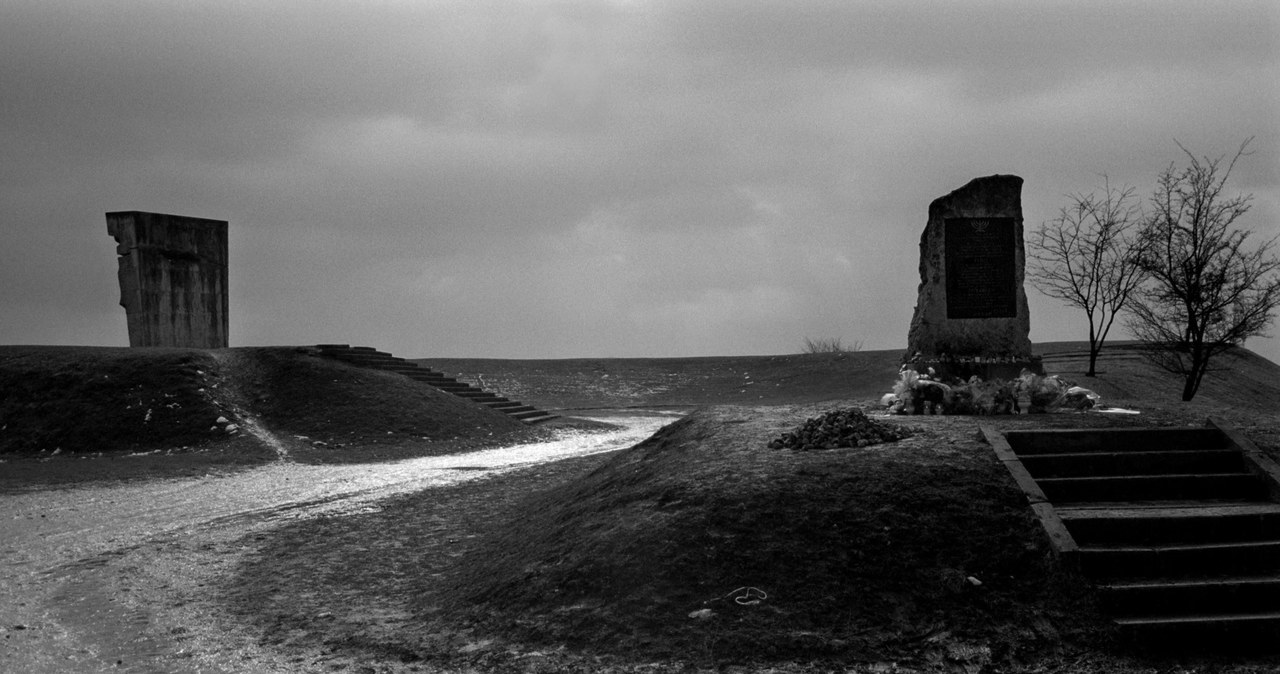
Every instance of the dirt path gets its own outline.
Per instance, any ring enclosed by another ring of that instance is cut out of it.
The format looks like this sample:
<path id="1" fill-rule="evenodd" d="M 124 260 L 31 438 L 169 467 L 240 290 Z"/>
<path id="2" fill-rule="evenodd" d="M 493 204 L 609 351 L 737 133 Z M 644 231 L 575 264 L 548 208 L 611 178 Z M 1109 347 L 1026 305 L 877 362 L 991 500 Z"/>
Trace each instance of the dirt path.
<path id="1" fill-rule="evenodd" d="M 0 669 L 17 672 L 170 671 L 293 671 L 289 663 L 261 650 L 244 634 L 238 639 L 218 628 L 217 617 L 200 612 L 201 586 L 236 561 L 236 542 L 253 533 L 265 536 L 271 528 L 291 519 L 369 511 L 387 497 L 489 476 L 533 464 L 620 449 L 635 444 L 672 419 L 661 415 L 607 418 L 625 429 L 606 433 L 569 432 L 555 441 L 441 457 L 429 457 L 377 464 L 308 466 L 284 461 L 234 475 L 107 486 L 91 486 L 0 496 Z"/>

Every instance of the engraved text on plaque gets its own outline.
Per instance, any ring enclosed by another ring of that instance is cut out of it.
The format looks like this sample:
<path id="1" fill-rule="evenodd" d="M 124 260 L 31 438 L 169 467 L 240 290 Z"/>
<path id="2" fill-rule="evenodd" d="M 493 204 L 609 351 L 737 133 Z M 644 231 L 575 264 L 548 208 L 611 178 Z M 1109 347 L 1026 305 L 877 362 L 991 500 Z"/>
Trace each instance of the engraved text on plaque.
<path id="1" fill-rule="evenodd" d="M 1017 304 L 1015 219 L 1006 218 L 946 218 L 945 223 L 945 260 L 947 319 L 958 319 L 1017 317 Z"/>

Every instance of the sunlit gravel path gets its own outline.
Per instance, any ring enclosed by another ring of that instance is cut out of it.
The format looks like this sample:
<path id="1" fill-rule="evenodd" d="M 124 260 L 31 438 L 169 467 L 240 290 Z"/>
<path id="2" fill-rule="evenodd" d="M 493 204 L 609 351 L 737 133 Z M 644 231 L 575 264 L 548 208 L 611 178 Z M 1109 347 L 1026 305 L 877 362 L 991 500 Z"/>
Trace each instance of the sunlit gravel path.
<path id="1" fill-rule="evenodd" d="M 670 416 L 635 416 L 600 419 L 623 426 L 622 430 L 590 433 L 568 431 L 558 440 L 448 456 L 428 457 L 373 464 L 315 466 L 281 462 L 231 475 L 153 481 L 112 486 L 88 486 L 0 496 L 0 639 L 0 671 L 64 671 L 57 665 L 74 659 L 75 634 L 47 606 L 57 584 L 68 582 L 78 561 L 141 545 L 150 539 L 182 537 L 215 528 L 235 528 L 252 521 L 256 526 L 282 520 L 376 509 L 378 500 L 405 493 L 454 484 L 540 463 L 610 451 L 634 445 L 674 419 Z"/>

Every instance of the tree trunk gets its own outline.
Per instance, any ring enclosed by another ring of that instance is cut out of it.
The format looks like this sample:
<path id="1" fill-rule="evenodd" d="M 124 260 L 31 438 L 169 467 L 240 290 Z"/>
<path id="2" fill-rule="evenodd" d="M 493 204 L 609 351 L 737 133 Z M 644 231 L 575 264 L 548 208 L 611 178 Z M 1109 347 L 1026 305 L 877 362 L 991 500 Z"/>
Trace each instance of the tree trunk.
<path id="1" fill-rule="evenodd" d="M 1183 402 L 1190 402 L 1196 394 L 1208 365 L 1207 359 L 1197 356 L 1193 356 L 1190 368 L 1186 375 L 1182 397 Z"/>
<path id="2" fill-rule="evenodd" d="M 1195 375 L 1188 373 L 1185 379 L 1184 388 L 1182 394 L 1182 401 L 1187 402 L 1192 400 L 1198 387 L 1195 382 L 1196 382 Z"/>
<path id="3" fill-rule="evenodd" d="M 1088 312 L 1089 322 L 1089 365 L 1086 377 L 1096 377 L 1096 360 L 1101 347 L 1100 341 L 1095 330 L 1094 320 L 1092 311 Z"/>

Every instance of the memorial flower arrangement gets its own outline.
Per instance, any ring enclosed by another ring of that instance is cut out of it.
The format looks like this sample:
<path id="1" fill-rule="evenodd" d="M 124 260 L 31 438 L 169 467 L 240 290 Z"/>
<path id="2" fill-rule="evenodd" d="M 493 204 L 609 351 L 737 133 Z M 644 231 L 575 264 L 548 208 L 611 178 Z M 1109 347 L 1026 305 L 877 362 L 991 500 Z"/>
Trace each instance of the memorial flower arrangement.
<path id="1" fill-rule="evenodd" d="M 926 373 L 920 373 L 903 365 L 899 372 L 899 379 L 894 385 L 892 394 L 887 395 L 881 400 L 896 413 L 907 414 L 943 413 L 945 409 L 945 401 L 952 393 L 951 387 L 935 379 L 936 373 L 931 367 Z"/>
<path id="2" fill-rule="evenodd" d="M 1041 376 L 1024 370 L 1018 381 L 1019 388 L 1030 397 L 1030 413 L 1043 412 L 1054 409 L 1089 409 L 1095 406 L 1100 397 L 1092 391 L 1075 385 L 1055 375 Z"/>
<path id="3" fill-rule="evenodd" d="M 933 368 L 922 374 L 904 365 L 891 393 L 884 396 L 881 401 L 890 411 L 899 414 L 953 414 L 986 415 L 1013 414 L 1022 412 L 1020 400 L 1029 399 L 1028 413 L 1038 413 L 1058 409 L 1090 409 L 1098 402 L 1099 396 L 1092 391 L 1074 385 L 1055 375 L 1045 376 L 1023 370 L 1020 376 L 1012 380 L 993 379 L 985 381 L 975 375 L 964 381 L 958 380 L 948 384 L 937 379 Z"/>

